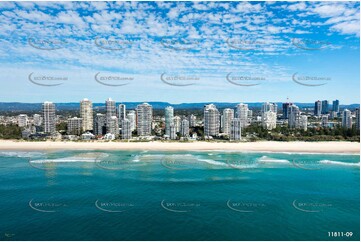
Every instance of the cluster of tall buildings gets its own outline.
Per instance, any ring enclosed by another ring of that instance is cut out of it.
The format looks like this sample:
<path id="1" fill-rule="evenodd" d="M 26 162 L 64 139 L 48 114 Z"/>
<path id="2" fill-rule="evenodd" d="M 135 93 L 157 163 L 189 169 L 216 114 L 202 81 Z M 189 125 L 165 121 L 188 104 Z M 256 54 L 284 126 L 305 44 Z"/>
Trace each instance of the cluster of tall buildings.
<path id="1" fill-rule="evenodd" d="M 104 137 L 106 139 L 131 139 L 135 130 L 138 136 L 151 136 L 155 134 L 155 121 L 153 118 L 153 107 L 147 103 L 138 104 L 135 110 L 127 110 L 125 104 L 118 104 L 110 98 L 105 101 L 105 113 L 94 113 L 93 104 L 89 99 L 84 99 L 80 101 L 80 117 L 72 117 L 67 119 L 67 134 L 79 136 L 84 135 L 91 138 L 98 136 Z M 221 113 L 214 104 L 205 105 L 203 111 L 203 125 L 205 138 L 211 138 L 226 135 L 231 140 L 241 140 L 241 131 L 251 123 L 253 114 L 246 104 L 240 103 L 233 108 L 224 108 Z M 178 116 L 174 114 L 174 108 L 169 106 L 164 109 L 164 138 L 172 140 L 178 139 L 180 137 L 190 138 L 190 127 L 197 127 L 197 117 L 193 114 L 186 116 Z M 350 110 L 346 109 L 340 112 L 339 101 L 337 100 L 333 101 L 331 110 L 328 100 L 315 102 L 314 111 L 314 116 L 320 117 L 322 127 L 328 127 L 329 118 L 338 117 L 342 117 L 342 127 L 352 128 L 352 114 Z M 41 125 L 41 131 L 47 134 L 52 134 L 56 133 L 56 126 L 57 120 L 55 104 L 47 101 L 42 104 L 42 115 L 34 114 L 32 123 L 38 131 Z M 299 107 L 293 103 L 287 102 L 282 105 L 282 113 L 283 119 L 286 119 L 289 128 L 307 130 L 308 124 L 308 116 L 300 111 Z M 271 130 L 276 128 L 278 107 L 276 103 L 266 102 L 261 106 L 260 114 L 257 118 L 265 129 Z M 29 123 L 29 117 L 23 113 L 18 116 L 18 123 L 19 127 L 27 127 Z M 360 125 L 359 114 L 359 108 L 355 110 L 356 121 L 356 127 L 358 130 Z"/>

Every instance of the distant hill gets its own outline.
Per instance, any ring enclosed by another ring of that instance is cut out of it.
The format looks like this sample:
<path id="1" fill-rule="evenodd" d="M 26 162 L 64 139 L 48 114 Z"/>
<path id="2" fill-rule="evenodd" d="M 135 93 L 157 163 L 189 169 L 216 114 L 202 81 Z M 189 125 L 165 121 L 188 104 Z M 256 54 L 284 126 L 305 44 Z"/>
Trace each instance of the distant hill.
<path id="1" fill-rule="evenodd" d="M 42 104 L 40 103 L 29 103 L 7 102 L 0 102 L 0 111 L 36 111 L 41 110 Z M 166 102 L 147 102 L 152 105 L 154 109 L 163 109 L 167 106 L 172 106 L 176 109 L 200 109 L 204 107 L 204 105 L 211 103 L 189 103 L 173 104 Z M 79 103 L 55 103 L 57 110 L 79 110 Z M 219 109 L 235 107 L 238 103 L 217 102 L 213 102 Z M 129 109 L 135 109 L 137 105 L 141 104 L 143 102 L 124 102 L 128 110 Z M 314 108 L 314 103 L 294 103 L 301 108 Z M 351 110 L 360 107 L 360 104 L 350 104 L 348 105 L 340 105 L 341 109 L 347 108 Z M 262 106 L 262 102 L 254 102 L 252 103 L 247 103 L 251 109 L 254 108 L 259 108 Z M 94 109 L 101 109 L 106 105 L 103 103 L 93 103 Z M 277 104 L 279 109 L 283 108 L 282 107 L 282 103 L 278 102 Z"/>

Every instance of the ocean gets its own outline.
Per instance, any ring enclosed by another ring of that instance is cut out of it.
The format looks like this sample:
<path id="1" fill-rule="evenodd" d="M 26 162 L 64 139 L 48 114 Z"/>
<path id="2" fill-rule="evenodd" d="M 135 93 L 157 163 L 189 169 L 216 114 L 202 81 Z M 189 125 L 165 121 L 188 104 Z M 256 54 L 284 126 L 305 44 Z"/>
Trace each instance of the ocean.
<path id="1" fill-rule="evenodd" d="M 308 154 L 212 151 L 204 152 L 116 151 L 8 152 L 0 151 L 0 240 L 194 240 L 360 240 L 360 159 L 358 155 L 338 154 Z"/>

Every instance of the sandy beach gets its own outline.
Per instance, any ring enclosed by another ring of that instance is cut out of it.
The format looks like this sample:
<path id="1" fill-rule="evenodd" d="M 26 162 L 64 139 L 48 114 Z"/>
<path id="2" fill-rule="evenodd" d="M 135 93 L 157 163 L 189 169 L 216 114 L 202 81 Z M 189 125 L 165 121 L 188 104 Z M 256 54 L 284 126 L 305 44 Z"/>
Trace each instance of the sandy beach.
<path id="1" fill-rule="evenodd" d="M 147 150 L 170 151 L 199 151 L 214 150 L 237 151 L 254 151 L 277 152 L 288 152 L 311 153 L 352 153 L 356 154 L 360 152 L 360 143 L 354 142 L 286 142 L 264 141 L 256 142 L 234 143 L 210 142 L 191 142 L 187 143 L 167 142 L 161 142 L 157 141 L 151 142 L 55 142 L 51 141 L 43 142 L 31 142 L 4 140 L 0 140 L 0 150 L 5 151 L 17 151 L 68 150 Z"/>

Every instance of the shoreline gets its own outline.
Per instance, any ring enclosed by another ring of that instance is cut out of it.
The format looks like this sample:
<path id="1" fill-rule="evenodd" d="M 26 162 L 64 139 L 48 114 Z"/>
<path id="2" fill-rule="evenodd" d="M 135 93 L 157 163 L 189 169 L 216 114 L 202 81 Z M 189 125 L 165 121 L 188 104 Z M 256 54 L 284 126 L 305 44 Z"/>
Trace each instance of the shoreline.
<path id="1" fill-rule="evenodd" d="M 292 153 L 311 153 L 346 154 L 360 154 L 360 143 L 358 142 L 335 141 L 323 142 L 309 142 L 297 141 L 287 142 L 269 141 L 247 142 L 234 143 L 208 142 L 200 141 L 183 143 L 179 142 L 161 142 L 157 141 L 145 142 L 74 142 L 48 141 L 32 142 L 8 140 L 0 140 L 0 151 L 50 151 L 73 150 L 102 150 L 106 151 L 137 150 L 162 151 L 224 151 L 247 152 L 266 152 L 283 153 L 287 152 Z"/>

